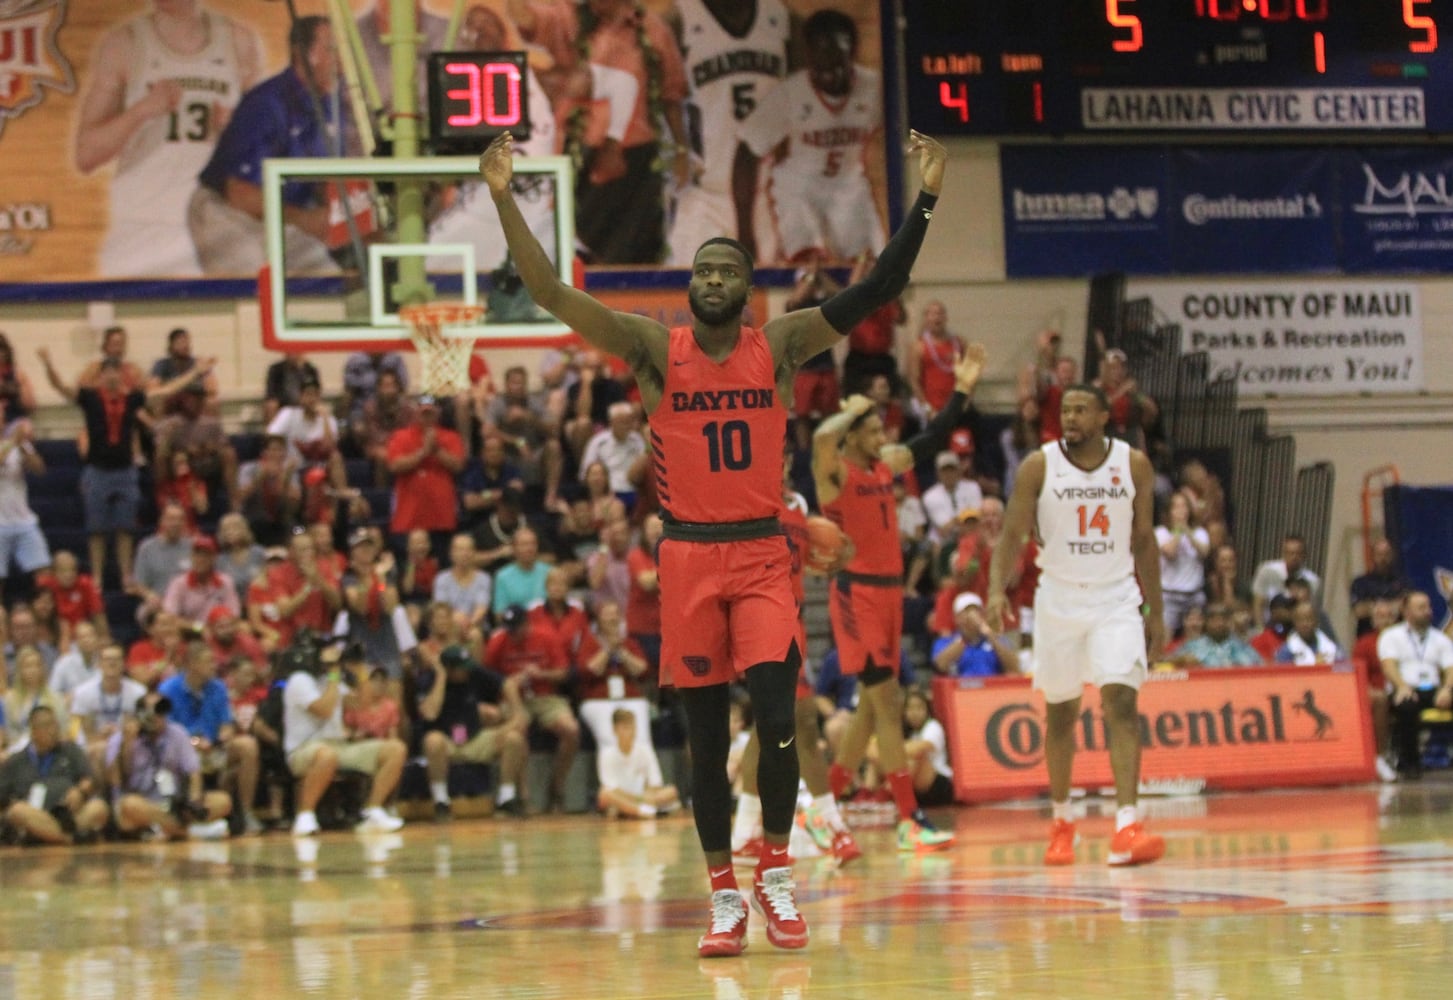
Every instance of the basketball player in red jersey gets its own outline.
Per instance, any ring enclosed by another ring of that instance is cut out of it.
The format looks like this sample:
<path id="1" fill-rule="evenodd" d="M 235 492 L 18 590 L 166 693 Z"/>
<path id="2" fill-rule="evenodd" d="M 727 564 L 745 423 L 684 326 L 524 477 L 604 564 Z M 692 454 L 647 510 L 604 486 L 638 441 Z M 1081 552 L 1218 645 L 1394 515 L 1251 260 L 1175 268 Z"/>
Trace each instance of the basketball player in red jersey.
<path id="1" fill-rule="evenodd" d="M 920 813 L 904 748 L 899 670 L 904 571 L 892 479 L 943 449 L 963 413 L 982 371 L 986 355 L 982 345 L 970 344 L 955 365 L 953 391 L 925 431 L 905 444 L 889 444 L 874 401 L 860 394 L 849 398 L 842 412 L 824 421 L 814 433 L 812 466 L 819 501 L 825 514 L 836 522 L 855 545 L 855 555 L 830 587 L 829 610 L 842 673 L 859 677 L 860 700 L 830 775 L 835 795 L 844 792 L 864 757 L 870 736 L 877 736 L 880 759 L 900 815 L 897 831 L 899 850 L 918 851 L 946 848 L 953 836 L 933 828 Z"/>
<path id="2" fill-rule="evenodd" d="M 861 856 L 861 851 L 839 812 L 829 784 L 828 765 L 819 741 L 818 715 L 815 694 L 804 673 L 799 673 L 795 706 L 796 744 L 800 775 L 813 799 L 805 814 L 805 828 L 821 850 L 832 855 L 841 866 Z M 762 853 L 761 804 L 758 792 L 759 739 L 754 726 L 741 760 L 742 790 L 738 797 L 732 837 L 733 858 L 740 862 L 757 861 Z M 798 611 L 800 648 L 806 650 L 806 631 L 801 615 L 805 597 L 804 577 L 808 569 L 809 542 L 807 525 L 808 507 L 805 498 L 793 488 L 791 478 L 793 451 L 789 442 L 784 458 L 782 527 L 792 547 L 792 587 Z M 813 566 L 811 572 L 829 576 L 851 560 L 853 550 L 850 538 L 832 567 Z"/>
<path id="3" fill-rule="evenodd" d="M 833 345 L 859 322 L 898 296 L 906 286 L 941 187 L 947 152 L 937 141 L 912 131 L 907 153 L 918 157 L 923 190 L 868 275 L 815 308 L 792 311 L 756 329 L 741 325 L 751 290 L 753 259 L 744 246 L 723 236 L 706 241 L 695 255 L 688 296 L 693 324 L 671 329 L 643 316 L 609 310 L 587 294 L 561 281 L 525 221 L 511 191 L 513 138 L 505 132 L 481 156 L 481 171 L 498 211 L 506 241 L 530 298 L 596 347 L 623 358 L 634 372 L 649 419 L 664 528 L 659 554 L 663 630 L 662 679 L 680 689 L 688 723 L 697 828 L 712 885 L 711 924 L 697 946 L 702 957 L 737 955 L 744 946 L 748 909 L 737 886 L 730 853 L 731 793 L 728 776 L 730 681 L 745 677 L 761 742 L 759 780 L 764 822 L 764 847 L 750 894 L 753 906 L 764 915 L 769 943 L 799 949 L 808 943 L 808 926 L 797 908 L 788 848 L 799 778 L 793 719 L 794 692 L 802 658 L 790 578 L 790 552 L 779 521 L 782 508 L 779 459 L 795 372 L 803 362 Z"/>

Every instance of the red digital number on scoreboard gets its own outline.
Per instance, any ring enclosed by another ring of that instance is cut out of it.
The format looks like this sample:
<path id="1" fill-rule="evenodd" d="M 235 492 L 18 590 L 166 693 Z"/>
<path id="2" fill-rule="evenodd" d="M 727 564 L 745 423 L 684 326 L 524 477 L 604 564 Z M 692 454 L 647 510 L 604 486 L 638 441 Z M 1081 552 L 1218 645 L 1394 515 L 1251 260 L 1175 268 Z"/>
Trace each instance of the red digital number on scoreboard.
<path id="1" fill-rule="evenodd" d="M 445 65 L 446 72 L 455 77 L 462 77 L 465 83 L 462 88 L 447 90 L 444 97 L 465 104 L 466 109 L 449 115 L 447 121 L 449 126 L 457 128 L 471 128 L 483 125 L 494 127 L 507 127 L 519 124 L 522 118 L 521 85 L 522 75 L 518 66 L 512 63 L 492 63 L 478 64 L 463 62 L 452 62 Z"/>

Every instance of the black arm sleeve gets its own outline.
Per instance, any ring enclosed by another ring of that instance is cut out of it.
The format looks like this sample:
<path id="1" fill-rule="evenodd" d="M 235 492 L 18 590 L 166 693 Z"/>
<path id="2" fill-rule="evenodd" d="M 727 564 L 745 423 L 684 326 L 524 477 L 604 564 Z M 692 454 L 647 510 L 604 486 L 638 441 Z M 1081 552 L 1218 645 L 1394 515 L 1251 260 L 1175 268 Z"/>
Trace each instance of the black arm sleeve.
<path id="1" fill-rule="evenodd" d="M 908 285 L 911 270 L 922 245 L 937 197 L 921 191 L 900 227 L 889 241 L 872 269 L 863 279 L 840 292 L 821 306 L 823 315 L 835 330 L 845 335 L 875 311 L 896 299 Z"/>
<path id="2" fill-rule="evenodd" d="M 963 392 L 955 391 L 947 403 L 922 432 L 909 440 L 906 444 L 913 456 L 916 465 L 931 458 L 946 447 L 950 436 L 967 406 L 968 398 Z"/>

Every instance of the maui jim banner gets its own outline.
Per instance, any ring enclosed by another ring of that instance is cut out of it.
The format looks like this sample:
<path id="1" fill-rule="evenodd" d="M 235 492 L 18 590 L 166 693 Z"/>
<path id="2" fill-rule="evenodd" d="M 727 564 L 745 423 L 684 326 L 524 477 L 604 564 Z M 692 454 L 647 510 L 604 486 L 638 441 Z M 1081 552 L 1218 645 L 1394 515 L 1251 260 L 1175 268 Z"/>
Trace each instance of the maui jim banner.
<path id="1" fill-rule="evenodd" d="M 1158 674 L 1142 687 L 1139 700 L 1142 781 L 1198 780 L 1214 789 L 1329 784 L 1370 780 L 1373 772 L 1373 743 L 1363 683 L 1354 669 L 1350 668 L 1255 668 Z M 947 731 L 957 799 L 966 802 L 992 801 L 1043 793 L 1049 785 L 1044 762 L 1044 701 L 1025 678 L 976 682 L 942 677 L 934 682 L 937 714 Z M 1097 690 L 1086 687 L 1076 736 L 1075 785 L 1092 788 L 1113 786 L 1106 728 Z"/>
<path id="2" fill-rule="evenodd" d="M 1418 286 L 1408 283 L 1345 280 L 1334 282 L 1136 282 L 1126 290 L 1130 298 L 1150 298 L 1157 315 L 1181 326 L 1183 351 L 1205 351 L 1210 357 L 1209 378 L 1236 380 L 1242 395 L 1299 395 L 1312 396 L 1413 392 L 1423 388 L 1421 304 Z"/>

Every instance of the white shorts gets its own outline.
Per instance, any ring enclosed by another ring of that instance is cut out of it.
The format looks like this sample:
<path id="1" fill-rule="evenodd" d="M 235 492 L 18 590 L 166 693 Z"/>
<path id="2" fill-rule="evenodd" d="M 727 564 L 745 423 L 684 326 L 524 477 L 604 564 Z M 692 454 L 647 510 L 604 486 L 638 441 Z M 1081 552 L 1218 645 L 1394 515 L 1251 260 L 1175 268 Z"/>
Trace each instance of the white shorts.
<path id="1" fill-rule="evenodd" d="M 882 252 L 886 239 L 870 184 L 865 177 L 853 177 L 830 183 L 822 182 L 804 187 L 799 178 L 784 178 L 779 172 L 774 174 L 771 192 L 781 257 L 790 261 L 811 250 L 826 251 L 832 258 L 849 259 L 866 250 L 876 254 Z"/>
<path id="2" fill-rule="evenodd" d="M 731 192 L 715 192 L 694 184 L 678 190 L 668 238 L 668 267 L 690 267 L 700 246 L 709 239 L 724 236 L 735 239 L 739 237 L 735 204 Z M 753 218 L 757 262 L 769 262 L 777 259 L 773 217 L 762 194 L 754 198 Z"/>
<path id="3" fill-rule="evenodd" d="M 1033 619 L 1033 643 L 1035 654 L 1034 687 L 1044 692 L 1046 703 L 1055 704 L 1071 701 L 1081 696 L 1084 685 L 1122 684 L 1138 690 L 1148 673 L 1141 590 L 1133 577 L 1112 585 L 1078 585 L 1041 578 L 1037 591 Z"/>
<path id="4" fill-rule="evenodd" d="M 194 244 L 184 218 L 165 222 L 113 218 L 113 222 L 102 244 L 98 257 L 98 272 L 102 278 L 175 278 L 198 277 L 202 275 Z"/>

